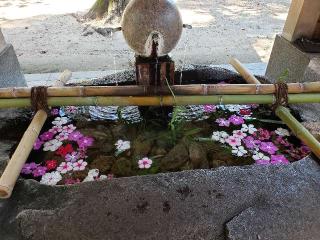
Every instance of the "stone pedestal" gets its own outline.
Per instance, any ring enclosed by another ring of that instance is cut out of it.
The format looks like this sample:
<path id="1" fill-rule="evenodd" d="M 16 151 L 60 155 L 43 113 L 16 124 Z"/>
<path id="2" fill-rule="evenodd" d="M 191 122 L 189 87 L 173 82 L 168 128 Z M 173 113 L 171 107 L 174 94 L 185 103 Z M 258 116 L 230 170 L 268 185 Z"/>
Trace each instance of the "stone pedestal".
<path id="1" fill-rule="evenodd" d="M 7 44 L 5 41 L 0 29 L 0 86 L 1 88 L 8 87 L 19 87 L 26 86 L 26 82 L 24 76 L 21 71 L 20 65 L 19 63 L 13 47 L 11 44 Z"/>
<path id="2" fill-rule="evenodd" d="M 294 43 L 290 42 L 280 35 L 277 35 L 270 58 L 266 72 L 266 76 L 273 82 L 279 78 L 287 69 L 289 73 L 287 80 L 287 82 L 303 82 L 318 81 L 320 78 L 320 54 L 307 53 L 298 48 Z"/>

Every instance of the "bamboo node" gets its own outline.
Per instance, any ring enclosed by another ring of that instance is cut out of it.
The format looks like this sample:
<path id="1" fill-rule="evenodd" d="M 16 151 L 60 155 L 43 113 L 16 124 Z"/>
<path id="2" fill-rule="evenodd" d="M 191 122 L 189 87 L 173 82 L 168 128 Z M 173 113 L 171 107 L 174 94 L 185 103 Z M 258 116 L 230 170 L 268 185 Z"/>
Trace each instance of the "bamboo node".
<path id="1" fill-rule="evenodd" d="M 257 95 L 260 94 L 260 90 L 261 84 L 256 84 L 256 91 L 255 92 Z"/>
<path id="2" fill-rule="evenodd" d="M 12 91 L 12 96 L 15 98 L 17 98 L 16 93 L 16 88 L 14 86 L 11 91 Z"/>
<path id="3" fill-rule="evenodd" d="M 85 95 L 84 90 L 85 92 L 84 86 L 80 86 L 80 96 L 83 97 Z"/>
<path id="4" fill-rule="evenodd" d="M 47 87 L 43 86 L 38 86 L 36 87 L 32 87 L 31 90 L 31 103 L 32 109 L 35 113 L 36 112 L 39 110 L 43 110 L 47 112 L 49 112 L 49 109 L 47 99 L 48 95 L 47 91 Z"/>
<path id="5" fill-rule="evenodd" d="M 202 84 L 203 90 L 203 95 L 208 95 L 208 85 L 206 84 Z"/>

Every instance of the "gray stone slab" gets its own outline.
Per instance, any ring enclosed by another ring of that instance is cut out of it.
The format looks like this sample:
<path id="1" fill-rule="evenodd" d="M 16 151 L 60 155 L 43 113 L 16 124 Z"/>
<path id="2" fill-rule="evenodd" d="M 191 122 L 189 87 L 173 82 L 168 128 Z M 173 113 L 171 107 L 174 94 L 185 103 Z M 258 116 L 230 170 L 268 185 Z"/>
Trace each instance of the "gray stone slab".
<path id="1" fill-rule="evenodd" d="M 290 42 L 284 38 L 280 35 L 277 35 L 274 44 L 266 72 L 266 77 L 273 82 L 277 80 L 286 70 L 290 71 L 286 82 L 300 82 L 315 81 L 319 78 L 314 78 L 314 74 L 311 79 L 310 79 L 305 76 L 307 69 L 312 61 L 320 58 L 320 54 L 316 54 L 306 53 L 298 48 L 295 44 Z"/>
<path id="2" fill-rule="evenodd" d="M 41 185 L 33 180 L 19 181 L 10 200 L 0 201 L 0 234 L 7 239 L 69 239 L 182 239 L 235 239 L 239 240 L 258 239 L 277 239 L 313 240 L 320 239 L 320 210 L 319 206 L 320 196 L 320 166 L 309 158 L 289 165 L 275 166 L 223 167 L 216 170 L 200 170 L 125 178 L 95 182 L 84 183 L 74 186 L 53 187 Z"/>
<path id="3" fill-rule="evenodd" d="M 1 28 L 0 29 L 0 52 L 3 50 L 6 45 L 6 42 L 2 33 Z"/>
<path id="4" fill-rule="evenodd" d="M 0 87 L 19 87 L 26 86 L 26 82 L 24 77 L 21 71 L 19 63 L 13 47 L 11 44 L 7 44 L 4 49 L 0 52 Z"/>

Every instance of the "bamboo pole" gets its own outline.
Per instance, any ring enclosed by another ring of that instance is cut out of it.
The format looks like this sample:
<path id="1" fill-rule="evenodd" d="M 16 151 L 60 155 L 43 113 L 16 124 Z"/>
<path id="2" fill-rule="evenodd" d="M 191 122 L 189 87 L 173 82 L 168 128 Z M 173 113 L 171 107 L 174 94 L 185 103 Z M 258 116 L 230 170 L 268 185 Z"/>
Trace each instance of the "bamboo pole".
<path id="1" fill-rule="evenodd" d="M 11 158 L 8 163 L 0 179 L 0 198 L 5 199 L 10 197 L 12 193 L 14 187 L 22 169 L 29 155 L 33 148 L 33 146 L 40 133 L 41 130 L 48 116 L 44 110 L 38 110 L 34 116 L 29 126 L 25 132 L 20 142 Z M 71 76 L 70 71 L 65 70 L 61 75 L 59 79 L 54 84 L 60 85 L 64 82 L 69 80 Z M 29 103 L 30 105 L 30 98 Z"/>
<path id="2" fill-rule="evenodd" d="M 298 138 L 307 145 L 318 158 L 320 158 L 320 144 L 318 140 L 296 119 L 290 112 L 291 111 L 287 108 L 282 106 L 278 106 L 275 111 L 275 114 L 291 129 L 297 138 Z M 255 77 L 248 71 L 243 74 L 247 74 L 246 78 L 250 79 L 254 79 Z M 256 79 L 255 83 L 257 84 L 261 83 Z M 243 73 L 238 72 L 242 75 Z M 288 96 L 290 97 L 290 93 Z M 290 99 L 289 101 L 290 104 Z"/>
<path id="3" fill-rule="evenodd" d="M 275 99 L 273 94 L 269 94 L 267 95 L 219 95 L 203 96 L 199 95 L 183 96 L 175 96 L 175 99 L 172 95 L 162 96 L 120 96 L 104 97 L 100 96 L 96 97 L 49 97 L 48 102 L 49 106 L 123 106 L 162 106 L 185 105 L 223 104 L 273 104 Z M 290 104 L 309 103 L 320 103 L 320 93 L 315 93 L 313 94 L 289 94 L 288 96 Z M 20 98 L 18 99 L 0 99 L 0 108 L 23 108 L 32 106 L 29 98 Z"/>
<path id="4" fill-rule="evenodd" d="M 10 197 L 15 184 L 20 174 L 21 170 L 29 155 L 33 147 L 33 145 L 37 138 L 47 118 L 47 114 L 44 110 L 39 110 L 35 115 L 31 123 L 26 131 L 23 136 L 16 150 L 12 156 L 2 175 L 0 179 L 0 198 L 8 198 Z"/>
<path id="5" fill-rule="evenodd" d="M 160 87 L 152 88 L 144 86 L 138 86 L 134 85 L 132 86 L 85 86 L 63 87 L 48 87 L 47 91 L 49 97 L 61 97 L 106 96 L 146 96 L 154 94 L 163 95 L 171 94 L 169 87 Z M 271 94 L 275 93 L 275 88 L 274 84 L 202 84 L 200 85 L 195 84 L 191 85 L 178 85 L 170 86 L 175 95 L 202 95 L 225 94 L 232 94 L 236 95 L 245 94 L 251 95 L 266 94 Z M 296 94 L 299 93 L 320 93 L 320 80 L 319 82 L 299 83 L 288 83 L 288 93 Z M 21 98 L 28 98 L 31 94 L 31 88 L 0 88 L 0 99 Z"/>
<path id="6" fill-rule="evenodd" d="M 252 84 L 261 84 L 259 80 L 246 69 L 244 65 L 242 65 L 240 61 L 235 58 L 231 58 L 230 63 L 237 71 L 247 82 L 247 83 Z"/>
<path id="7" fill-rule="evenodd" d="M 291 114 L 289 109 L 285 107 L 279 106 L 276 110 L 275 112 L 278 117 L 286 124 L 299 139 L 307 145 L 318 158 L 320 158 L 320 144 L 317 140 L 300 122 L 296 120 L 292 114 Z"/>

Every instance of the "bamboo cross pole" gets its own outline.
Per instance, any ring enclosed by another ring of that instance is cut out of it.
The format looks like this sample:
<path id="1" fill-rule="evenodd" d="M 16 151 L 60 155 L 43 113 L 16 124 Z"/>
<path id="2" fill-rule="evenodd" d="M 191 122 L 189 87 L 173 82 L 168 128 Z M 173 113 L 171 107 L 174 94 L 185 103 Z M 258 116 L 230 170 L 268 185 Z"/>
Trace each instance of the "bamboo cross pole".
<path id="1" fill-rule="evenodd" d="M 199 95 L 181 96 L 177 96 L 173 97 L 172 95 L 160 96 L 115 96 L 105 97 L 101 96 L 93 97 L 48 97 L 48 105 L 53 107 L 58 106 L 162 106 L 185 105 L 223 104 L 272 104 L 275 102 L 275 98 L 273 94 L 268 94 L 266 95 L 219 95 L 203 96 Z M 288 94 L 288 102 L 292 104 L 307 103 L 320 103 L 320 93 L 307 94 Z M 29 98 L 20 98 L 18 99 L 0 99 L 0 108 L 22 108 L 31 107 L 31 103 Z"/>
<path id="2" fill-rule="evenodd" d="M 247 83 L 252 84 L 261 84 L 259 80 L 244 67 L 240 62 L 240 61 L 235 58 L 231 58 L 230 63 L 237 71 L 246 81 Z"/>
<path id="3" fill-rule="evenodd" d="M 29 155 L 33 148 L 33 146 L 40 133 L 41 130 L 48 116 L 44 110 L 38 110 L 34 116 L 29 126 L 25 132 L 23 136 L 14 153 L 8 163 L 0 179 L 0 198 L 4 199 L 10 197 L 12 193 L 14 187 L 22 169 Z M 69 71 L 66 70 L 54 84 L 60 85 L 60 83 L 66 82 L 71 76 Z"/>
<path id="4" fill-rule="evenodd" d="M 296 119 L 290 112 L 291 111 L 287 108 L 282 106 L 278 106 L 275 111 L 275 114 L 290 128 L 297 138 L 298 138 L 308 146 L 315 155 L 319 158 L 320 158 L 320 144 L 318 140 Z M 254 77 L 248 70 L 245 74 L 249 75 L 248 79 L 253 79 Z M 242 65 L 238 60 L 238 66 L 242 66 Z M 257 84 L 261 83 L 257 79 Z M 239 73 L 242 75 L 241 71 Z"/>
<path id="5" fill-rule="evenodd" d="M 140 86 L 135 85 L 131 86 L 84 86 L 62 87 L 48 87 L 47 92 L 49 97 L 79 97 L 102 96 L 148 96 L 153 94 L 164 95 L 168 95 L 172 93 L 168 87 L 156 87 L 150 88 L 146 86 Z M 274 84 L 200 84 L 202 85 L 193 84 L 191 85 L 174 85 L 170 87 L 175 95 L 198 95 L 231 94 L 237 95 L 246 94 L 250 95 L 267 94 L 271 94 L 275 93 L 275 88 Z M 288 83 L 288 93 L 296 94 L 297 93 L 320 93 L 320 80 L 319 82 L 297 83 Z M 0 88 L 0 99 L 11 98 L 28 98 L 31 94 L 31 88 Z"/>

